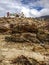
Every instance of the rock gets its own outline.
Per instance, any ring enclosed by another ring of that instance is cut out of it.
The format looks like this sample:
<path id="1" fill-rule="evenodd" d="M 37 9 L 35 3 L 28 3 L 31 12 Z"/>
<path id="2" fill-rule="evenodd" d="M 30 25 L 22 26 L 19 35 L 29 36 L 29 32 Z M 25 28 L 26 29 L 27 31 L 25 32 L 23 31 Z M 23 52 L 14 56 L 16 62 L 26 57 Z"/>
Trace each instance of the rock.
<path id="1" fill-rule="evenodd" d="M 28 40 L 33 43 L 40 43 L 40 41 L 36 38 L 36 34 L 34 33 L 23 33 L 23 37 L 27 40 Z"/>
<path id="2" fill-rule="evenodd" d="M 5 39 L 5 41 L 10 42 L 20 42 L 20 43 L 24 42 L 28 42 L 24 37 L 19 34 L 15 34 L 17 35 L 6 36 Z"/>
<path id="3" fill-rule="evenodd" d="M 24 32 L 33 32 L 37 33 L 38 29 L 37 31 L 37 26 L 36 25 L 32 23 L 32 25 L 29 24 L 29 22 L 20 22 L 15 25 L 11 25 L 12 27 L 11 31 L 12 29 L 12 33 L 16 33 L 21 32 L 19 33 Z"/>
<path id="4" fill-rule="evenodd" d="M 40 41 L 36 38 L 36 34 L 32 33 L 24 33 L 20 34 L 14 34 L 10 36 L 6 36 L 5 39 L 5 41 L 10 42 L 29 42 L 36 43 L 40 43 Z"/>
<path id="5" fill-rule="evenodd" d="M 44 30 L 39 30 L 38 34 L 37 32 L 37 37 L 40 41 L 40 42 L 44 43 L 45 42 L 49 42 L 49 34 L 45 33 Z"/>

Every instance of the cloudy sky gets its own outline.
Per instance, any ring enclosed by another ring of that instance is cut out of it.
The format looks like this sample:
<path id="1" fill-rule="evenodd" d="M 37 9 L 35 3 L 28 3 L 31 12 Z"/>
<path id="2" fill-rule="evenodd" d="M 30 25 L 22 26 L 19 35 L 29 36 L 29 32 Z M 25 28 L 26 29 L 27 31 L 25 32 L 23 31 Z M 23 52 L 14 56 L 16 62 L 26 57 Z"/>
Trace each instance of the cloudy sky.
<path id="1" fill-rule="evenodd" d="M 6 12 L 16 13 L 15 12 L 19 13 L 23 12 L 26 17 L 37 17 L 42 16 L 49 15 L 49 0 L 0 0 L 0 16 L 2 16 L 6 15 Z"/>

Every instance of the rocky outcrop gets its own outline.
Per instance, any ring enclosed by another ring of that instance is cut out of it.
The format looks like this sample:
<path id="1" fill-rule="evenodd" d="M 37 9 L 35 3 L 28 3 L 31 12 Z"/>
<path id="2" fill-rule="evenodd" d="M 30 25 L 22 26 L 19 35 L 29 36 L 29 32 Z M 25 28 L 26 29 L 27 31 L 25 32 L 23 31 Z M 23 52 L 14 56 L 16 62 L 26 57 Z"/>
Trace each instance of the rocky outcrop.
<path id="1" fill-rule="evenodd" d="M 37 39 L 36 34 L 32 33 L 22 33 L 20 34 L 19 32 L 18 34 L 14 34 L 10 36 L 6 36 L 5 39 L 5 41 L 10 42 L 20 42 L 20 43 L 24 42 L 28 42 L 31 43 L 29 42 L 34 43 L 39 43 L 41 42 Z"/>
<path id="2" fill-rule="evenodd" d="M 45 23 L 48 23 L 44 21 L 35 20 L 37 19 L 27 18 L 22 18 L 24 17 L 20 18 L 19 17 L 15 18 L 8 18 L 4 17 L 6 18 L 1 18 L 0 21 L 0 50 L 1 48 L 0 55 L 0 65 L 20 65 L 18 64 L 25 65 L 49 65 L 49 29 L 48 31 L 49 25 Z"/>

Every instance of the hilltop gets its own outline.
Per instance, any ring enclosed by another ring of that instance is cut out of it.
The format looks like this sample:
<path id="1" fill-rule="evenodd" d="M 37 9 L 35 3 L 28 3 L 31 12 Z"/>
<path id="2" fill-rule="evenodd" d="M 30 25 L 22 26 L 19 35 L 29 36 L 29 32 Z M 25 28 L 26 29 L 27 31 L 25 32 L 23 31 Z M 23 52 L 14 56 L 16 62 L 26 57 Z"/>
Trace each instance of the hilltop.
<path id="1" fill-rule="evenodd" d="M 6 64 L 4 65 L 17 65 L 15 64 L 19 65 L 17 64 L 21 65 L 20 64 L 24 65 L 22 64 L 27 65 L 27 64 L 30 65 L 49 65 L 49 22 L 48 21 L 49 19 L 46 19 L 46 20 L 42 18 L 43 19 L 39 18 L 33 18 L 19 17 L 1 17 L 0 20 L 0 64 L 2 65 Z"/>

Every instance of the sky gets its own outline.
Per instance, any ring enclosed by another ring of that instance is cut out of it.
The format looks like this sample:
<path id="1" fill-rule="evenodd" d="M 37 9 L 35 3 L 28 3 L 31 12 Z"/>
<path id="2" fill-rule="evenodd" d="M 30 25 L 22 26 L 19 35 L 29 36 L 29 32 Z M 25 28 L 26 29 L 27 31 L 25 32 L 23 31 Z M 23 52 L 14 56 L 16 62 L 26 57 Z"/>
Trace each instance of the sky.
<path id="1" fill-rule="evenodd" d="M 19 13 L 23 12 L 26 18 L 27 17 L 38 17 L 42 16 L 49 15 L 49 0 L 0 0 L 0 16 L 5 16 L 7 12 L 14 13 Z"/>

